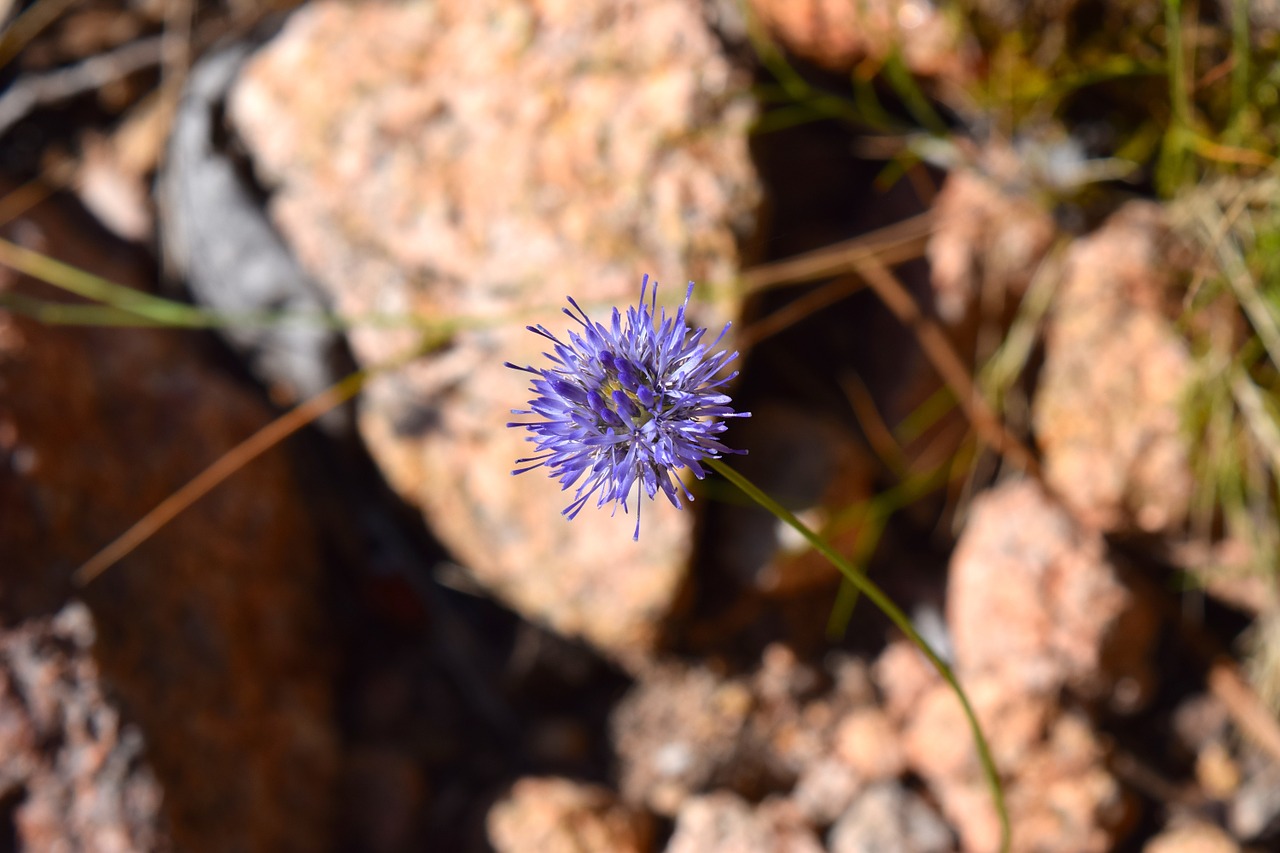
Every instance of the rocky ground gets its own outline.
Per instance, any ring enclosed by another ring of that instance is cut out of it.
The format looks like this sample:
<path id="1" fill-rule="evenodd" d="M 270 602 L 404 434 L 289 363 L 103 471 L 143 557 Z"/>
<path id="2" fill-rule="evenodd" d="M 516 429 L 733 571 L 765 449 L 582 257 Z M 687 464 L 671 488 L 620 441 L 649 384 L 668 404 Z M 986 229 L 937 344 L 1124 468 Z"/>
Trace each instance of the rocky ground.
<path id="1" fill-rule="evenodd" d="M 742 352 L 728 445 L 750 451 L 733 462 L 870 572 L 953 665 L 987 734 L 1006 791 L 1014 851 L 1187 853 L 1272 850 L 1280 846 L 1280 639 L 1276 606 L 1279 302 L 1274 300 L 1280 205 L 1269 149 L 1278 23 L 1259 2 L 1241 36 L 1225 6 L 1189 11 L 1179 26 L 1110 4 L 655 0 L 645 2 L 45 0 L 0 4 L 0 617 L 0 850 L 656 851 L 714 853 L 998 850 L 1000 829 L 959 702 L 924 657 L 865 599 L 853 606 L 834 568 L 714 477 L 687 511 L 647 504 L 638 543 L 631 520 L 591 510 L 566 523 L 558 484 L 538 474 L 510 477 L 523 435 L 503 425 L 527 397 L 525 379 L 501 365 L 541 358 L 528 323 L 563 329 L 566 294 L 593 312 L 634 302 L 643 272 L 660 279 L 669 305 L 693 278 L 698 324 L 734 323 L 730 344 Z M 355 375 L 358 396 L 310 401 Z M 1188 90 L 1179 87 L 1169 51 L 1186 53 Z"/>

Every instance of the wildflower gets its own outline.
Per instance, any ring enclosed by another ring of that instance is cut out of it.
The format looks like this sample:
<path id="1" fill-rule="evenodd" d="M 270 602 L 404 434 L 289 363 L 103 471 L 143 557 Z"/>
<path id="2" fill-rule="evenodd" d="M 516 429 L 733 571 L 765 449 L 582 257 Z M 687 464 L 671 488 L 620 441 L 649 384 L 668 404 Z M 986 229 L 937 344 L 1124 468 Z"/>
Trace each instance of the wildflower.
<path id="1" fill-rule="evenodd" d="M 727 429 L 724 418 L 750 416 L 732 411 L 730 398 L 719 390 L 738 374 L 717 377 L 738 352 L 714 352 L 730 326 L 710 344 L 701 343 L 706 331 L 686 324 L 686 311 L 694 284 L 690 282 L 686 297 L 674 317 L 668 317 L 665 308 L 656 314 L 657 283 L 646 306 L 649 277 L 644 275 L 638 306 L 627 308 L 625 320 L 615 307 L 609 325 L 593 322 L 573 298 L 564 312 L 583 328 L 569 332 L 565 343 L 541 325 L 526 327 L 552 342 L 554 352 L 544 353 L 553 365 L 543 369 L 506 363 L 507 367 L 533 373 L 530 390 L 535 396 L 526 410 L 512 409 L 513 414 L 539 417 L 543 420 L 507 424 L 527 429 L 538 453 L 516 462 L 527 466 L 512 471 L 515 475 L 545 466 L 565 491 L 576 486 L 573 500 L 561 513 L 572 520 L 595 494 L 597 509 L 611 502 L 627 513 L 629 496 L 636 490 L 637 522 L 633 538 L 638 539 L 641 489 L 652 500 L 660 489 L 679 510 L 681 496 L 694 500 L 680 473 L 685 468 L 700 480 L 706 475 L 700 462 L 734 452 L 716 438 Z"/>

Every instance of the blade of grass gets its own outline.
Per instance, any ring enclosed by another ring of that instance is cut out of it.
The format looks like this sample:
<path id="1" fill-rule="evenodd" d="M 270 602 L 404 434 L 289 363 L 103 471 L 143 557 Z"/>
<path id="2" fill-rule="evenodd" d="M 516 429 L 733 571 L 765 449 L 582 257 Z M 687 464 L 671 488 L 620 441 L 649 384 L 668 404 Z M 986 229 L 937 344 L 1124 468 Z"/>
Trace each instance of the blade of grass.
<path id="1" fill-rule="evenodd" d="M 78 1 L 76 0 L 38 0 L 17 18 L 0 36 L 0 69 L 9 64 L 28 43 Z"/>
<path id="2" fill-rule="evenodd" d="M 106 304 L 153 322 L 176 327 L 207 327 L 215 324 L 211 315 L 198 308 L 164 299 L 115 283 L 6 240 L 0 239 L 0 264 L 87 299 Z"/>

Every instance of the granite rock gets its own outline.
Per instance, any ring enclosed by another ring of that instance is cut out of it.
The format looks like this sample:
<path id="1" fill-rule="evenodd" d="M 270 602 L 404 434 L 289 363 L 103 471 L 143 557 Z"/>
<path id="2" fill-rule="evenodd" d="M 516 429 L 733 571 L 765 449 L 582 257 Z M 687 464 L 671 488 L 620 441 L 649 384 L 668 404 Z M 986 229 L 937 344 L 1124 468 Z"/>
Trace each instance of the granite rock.
<path id="1" fill-rule="evenodd" d="M 490 809 L 487 821 L 490 842 L 498 853 L 582 853 L 588 851 L 627 853 L 642 853 L 651 849 L 652 828 L 646 815 L 624 807 L 611 792 L 601 787 L 559 778 L 523 778 L 514 785 L 508 794 Z"/>
<path id="2" fill-rule="evenodd" d="M 696 4 L 685 0 L 529 4 L 513 0 L 317 3 L 300 10 L 248 66 L 230 98 L 229 114 L 271 196 L 271 213 L 292 247 L 344 315 L 357 320 L 348 337 L 358 362 L 371 369 L 414 352 L 424 323 L 443 324 L 448 342 L 399 369 L 378 371 L 362 401 L 361 432 L 386 476 L 484 586 L 525 615 L 568 635 L 580 635 L 628 663 L 644 657 L 683 574 L 693 516 L 659 504 L 646 506 L 641 541 L 630 542 L 632 523 L 588 511 L 571 525 L 557 515 L 567 501 L 554 482 L 537 474 L 511 478 L 512 460 L 527 454 L 522 434 L 502 426 L 527 398 L 525 377 L 501 364 L 537 362 L 542 345 L 523 325 L 543 321 L 554 331 L 569 325 L 557 311 L 567 293 L 596 315 L 635 300 L 643 271 L 666 283 L 659 299 L 671 305 L 689 278 L 701 282 L 696 320 L 713 327 L 737 312 L 723 287 L 736 272 L 738 240 L 752 228 L 759 191 L 747 150 L 748 80 L 729 63 Z"/>
<path id="3" fill-rule="evenodd" d="M 118 853 L 133 850 L 173 850 L 161 807 L 163 792 L 145 758 L 145 743 L 139 728 L 125 721 L 107 695 L 91 652 L 94 640 L 93 618 L 83 603 L 70 603 L 55 615 L 31 619 L 14 628 L 0 631 L 0 799 L 17 803 L 11 824 L 20 849 L 41 850 L 78 849 Z"/>
<path id="4" fill-rule="evenodd" d="M 793 53 L 820 66 L 837 71 L 847 71 L 864 60 L 883 62 L 897 49 L 909 71 L 924 77 L 945 77 L 950 83 L 958 83 L 974 75 L 976 54 L 974 46 L 965 39 L 955 20 L 929 0 L 752 0 L 751 8 L 772 35 Z"/>
<path id="5" fill-rule="evenodd" d="M 1082 521 L 1109 532 L 1175 533 L 1185 521 L 1193 485 L 1188 442 L 1182 426 L 1181 403 L 1192 378 L 1192 359 L 1186 343 L 1169 318 L 1177 307 L 1170 305 L 1169 238 L 1159 206 L 1134 202 L 1118 210 L 1095 233 L 1074 243 L 1064 261 L 1065 269 L 1047 322 L 1045 359 L 1033 405 L 1033 416 L 1047 480 Z"/>

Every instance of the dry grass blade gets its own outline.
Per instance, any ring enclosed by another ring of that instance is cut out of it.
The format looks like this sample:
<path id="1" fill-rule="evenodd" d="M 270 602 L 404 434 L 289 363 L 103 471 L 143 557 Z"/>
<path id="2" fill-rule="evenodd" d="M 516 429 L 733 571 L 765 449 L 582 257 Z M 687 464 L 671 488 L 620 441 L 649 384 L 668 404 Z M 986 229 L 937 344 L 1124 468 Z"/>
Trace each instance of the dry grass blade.
<path id="1" fill-rule="evenodd" d="M 0 67 L 6 66 L 36 36 L 79 0 L 41 0 L 25 10 L 0 36 Z"/>
<path id="2" fill-rule="evenodd" d="M 859 271 L 897 318 L 915 334 L 923 352 L 951 390 L 982 441 L 1027 473 L 1043 482 L 1039 464 L 1033 453 L 1008 430 L 980 393 L 969 371 L 939 324 L 924 314 L 904 286 L 875 255 L 868 255 L 857 261 Z"/>
<path id="3" fill-rule="evenodd" d="M 1234 398 L 1254 438 L 1269 458 L 1272 470 L 1280 472 L 1280 427 L 1267 408 L 1262 393 L 1243 371 L 1239 371 L 1232 381 L 1231 386 Z"/>
<path id="4" fill-rule="evenodd" d="M 903 476 L 908 470 L 906 454 L 896 439 L 876 406 L 874 398 L 859 377 L 854 373 L 850 373 L 841 379 L 842 387 L 858 421 L 864 435 L 875 453 L 885 466 L 899 476 Z"/>
<path id="5" fill-rule="evenodd" d="M 863 235 L 781 261 L 754 267 L 743 275 L 744 291 L 749 293 L 780 286 L 795 285 L 858 269 L 859 264 L 869 258 L 874 258 L 886 265 L 891 266 L 922 256 L 933 227 L 933 216 L 930 211 Z"/>
<path id="6" fill-rule="evenodd" d="M 4 134 L 25 117 L 39 108 L 64 101 L 86 92 L 93 91 L 145 68 L 158 65 L 162 59 L 163 37 L 152 37 L 128 43 L 114 50 L 93 56 L 73 66 L 39 74 L 25 76 L 18 80 L 0 98 L 0 135 Z"/>
<path id="7" fill-rule="evenodd" d="M 291 435 L 353 397 L 364 384 L 369 374 L 362 371 L 351 375 L 271 422 L 222 456 L 193 479 L 154 508 L 119 537 L 83 564 L 73 576 L 78 585 L 88 584 L 148 539 L 178 515 L 243 467 Z"/>
<path id="8" fill-rule="evenodd" d="M 830 283 L 792 301 L 775 311 L 749 324 L 738 333 L 737 342 L 743 349 L 748 348 L 800 322 L 809 316 L 854 294 L 866 285 L 860 276 L 846 274 L 840 276 Z"/>
<path id="9" fill-rule="evenodd" d="M 1280 762 L 1280 723 L 1241 674 L 1235 662 L 1227 657 L 1219 657 L 1213 661 L 1206 679 L 1210 692 L 1223 702 L 1232 718 L 1243 734 L 1270 757 L 1273 761 Z"/>

